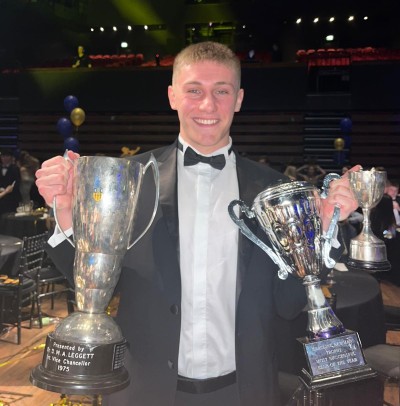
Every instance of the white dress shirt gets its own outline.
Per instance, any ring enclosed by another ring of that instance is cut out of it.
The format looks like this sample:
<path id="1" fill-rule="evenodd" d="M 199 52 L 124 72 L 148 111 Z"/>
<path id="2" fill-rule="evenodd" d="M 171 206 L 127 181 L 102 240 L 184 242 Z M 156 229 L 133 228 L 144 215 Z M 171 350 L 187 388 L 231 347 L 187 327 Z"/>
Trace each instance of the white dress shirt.
<path id="1" fill-rule="evenodd" d="M 192 166 L 183 166 L 183 158 L 187 145 L 180 137 L 179 139 L 183 146 L 183 151 L 178 150 L 177 164 L 178 182 L 178 200 L 180 251 L 180 266 L 182 286 L 182 295 L 181 310 L 182 314 L 178 369 L 180 375 L 192 378 L 203 379 L 228 374 L 236 369 L 235 356 L 235 319 L 238 240 L 239 230 L 230 217 L 227 209 L 230 202 L 239 197 L 235 153 L 228 154 L 231 144 L 213 153 L 212 155 L 225 154 L 226 164 L 222 170 L 215 169 L 205 162 Z"/>

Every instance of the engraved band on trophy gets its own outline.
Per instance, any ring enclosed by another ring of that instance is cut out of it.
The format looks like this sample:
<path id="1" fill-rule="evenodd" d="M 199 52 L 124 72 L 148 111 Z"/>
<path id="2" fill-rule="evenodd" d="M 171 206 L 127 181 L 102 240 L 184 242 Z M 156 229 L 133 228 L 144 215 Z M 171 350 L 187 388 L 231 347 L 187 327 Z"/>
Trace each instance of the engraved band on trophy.
<path id="1" fill-rule="evenodd" d="M 361 233 L 357 236 L 351 239 L 350 243 L 349 258 L 347 263 L 350 269 L 361 269 L 372 273 L 382 271 L 389 271 L 391 267 L 390 263 L 387 259 L 386 246 L 384 242 L 375 236 L 371 228 L 370 217 L 370 210 L 379 203 L 383 196 L 386 183 L 386 171 L 378 171 L 373 168 L 370 170 L 349 171 L 350 186 L 363 212 L 363 227 Z"/>
<path id="2" fill-rule="evenodd" d="M 258 193 L 250 209 L 243 201 L 235 200 L 230 203 L 228 210 L 231 217 L 244 235 L 266 252 L 279 267 L 278 274 L 279 278 L 286 279 L 289 273 L 303 280 L 308 302 L 308 312 L 307 337 L 297 339 L 302 345 L 305 353 L 308 369 L 303 369 L 301 379 L 307 387 L 314 389 L 369 377 L 377 374 L 366 364 L 358 334 L 346 329 L 332 310 L 321 289 L 319 275 L 324 263 L 330 269 L 336 262 L 330 258 L 331 242 L 340 214 L 340 208 L 336 207 L 327 233 L 324 237 L 320 215 L 321 198 L 325 197 L 330 181 L 341 176 L 329 173 L 324 180 L 324 192 L 320 195 L 316 187 L 306 182 L 296 181 L 278 184 Z M 267 236 L 272 248 L 255 236 L 242 219 L 238 217 L 234 210 L 235 206 L 239 206 L 242 213 L 250 219 L 255 219 Z"/>
<path id="3" fill-rule="evenodd" d="M 107 394 L 121 390 L 129 384 L 129 375 L 123 364 L 127 343 L 118 324 L 105 312 L 120 276 L 122 261 L 126 252 L 147 232 L 153 221 L 157 210 L 159 198 L 159 174 L 156 159 L 152 154 L 146 166 L 129 158 L 116 158 L 96 156 L 81 157 L 74 161 L 72 216 L 74 236 L 74 242 L 69 241 L 75 248 L 74 268 L 75 294 L 77 310 L 61 321 L 54 331 L 48 335 L 42 362 L 32 370 L 30 380 L 36 387 L 55 392 L 69 394 Z M 130 241 L 135 222 L 136 210 L 144 175 L 149 167 L 152 167 L 155 183 L 155 201 L 152 215 L 145 229 L 134 242 Z"/>

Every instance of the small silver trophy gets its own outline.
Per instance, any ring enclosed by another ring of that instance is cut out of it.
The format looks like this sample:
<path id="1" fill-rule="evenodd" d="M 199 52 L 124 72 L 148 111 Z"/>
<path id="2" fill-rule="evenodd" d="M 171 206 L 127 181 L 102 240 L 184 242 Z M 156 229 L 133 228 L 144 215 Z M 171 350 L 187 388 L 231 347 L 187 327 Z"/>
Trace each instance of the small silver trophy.
<path id="1" fill-rule="evenodd" d="M 270 187 L 257 195 L 250 210 L 241 200 L 233 200 L 228 207 L 229 214 L 244 235 L 266 252 L 279 267 L 278 276 L 282 279 L 286 279 L 289 273 L 303 280 L 308 302 L 308 322 L 307 329 L 308 337 L 298 339 L 305 352 L 308 370 L 303 369 L 301 379 L 310 388 L 319 388 L 375 375 L 374 371 L 366 364 L 361 348 L 361 344 L 357 333 L 346 330 L 331 308 L 321 289 L 319 275 L 324 263 L 330 269 L 336 264 L 330 257 L 331 241 L 340 213 L 339 207 L 335 207 L 333 217 L 327 233 L 323 236 L 322 225 L 320 217 L 321 196 L 315 186 L 305 182 L 294 181 Z M 242 219 L 237 216 L 234 210 L 235 206 L 240 206 L 241 212 L 251 219 L 255 219 L 267 236 L 272 248 L 255 236 Z M 326 194 L 330 181 L 341 176 L 329 173 L 324 180 L 324 190 L 322 197 Z"/>
<path id="2" fill-rule="evenodd" d="M 372 273 L 380 271 L 388 271 L 391 267 L 390 262 L 387 260 L 386 247 L 385 243 L 375 236 L 371 228 L 370 219 L 370 210 L 376 206 L 383 197 L 386 181 L 386 171 L 378 171 L 373 168 L 370 170 L 349 171 L 350 186 L 363 212 L 363 227 L 361 233 L 357 236 L 351 239 L 348 266 L 351 269 L 361 269 Z"/>
<path id="3" fill-rule="evenodd" d="M 75 292 L 77 311 L 65 318 L 47 338 L 42 364 L 38 365 L 31 373 L 30 380 L 34 385 L 46 390 L 68 394 L 105 394 L 118 391 L 129 385 L 129 376 L 123 364 L 127 343 L 115 321 L 105 312 L 112 296 L 120 275 L 122 261 L 126 252 L 146 233 L 154 219 L 158 205 L 159 193 L 159 174 L 156 160 L 152 155 L 147 164 L 143 165 L 129 158 L 117 158 L 94 156 L 79 157 L 74 163 L 73 188 L 73 220 L 74 242 L 68 241 L 75 247 L 74 270 Z M 130 242 L 135 220 L 136 209 L 144 174 L 151 165 L 156 186 L 154 210 L 148 225 L 134 242 Z"/>

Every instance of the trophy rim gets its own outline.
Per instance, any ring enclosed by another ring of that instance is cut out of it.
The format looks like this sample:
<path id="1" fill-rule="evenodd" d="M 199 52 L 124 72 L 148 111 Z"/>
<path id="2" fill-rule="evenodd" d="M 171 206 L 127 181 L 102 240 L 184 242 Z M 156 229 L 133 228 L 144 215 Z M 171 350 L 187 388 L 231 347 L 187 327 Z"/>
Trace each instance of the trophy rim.
<path id="1" fill-rule="evenodd" d="M 317 187 L 309 182 L 303 181 L 288 181 L 290 182 L 279 183 L 270 187 L 263 191 L 258 194 L 254 200 L 254 204 L 264 199 L 271 199 L 277 196 L 288 195 L 305 191 L 309 192 L 310 191 L 318 191 Z"/>

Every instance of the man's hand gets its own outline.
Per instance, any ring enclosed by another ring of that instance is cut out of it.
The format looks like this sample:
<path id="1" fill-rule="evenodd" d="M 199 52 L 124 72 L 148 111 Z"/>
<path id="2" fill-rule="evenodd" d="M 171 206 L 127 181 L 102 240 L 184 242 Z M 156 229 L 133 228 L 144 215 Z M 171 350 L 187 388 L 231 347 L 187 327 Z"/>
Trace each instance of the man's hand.
<path id="1" fill-rule="evenodd" d="M 71 227 L 72 223 L 72 201 L 73 169 L 73 161 L 77 159 L 80 155 L 68 150 L 67 158 L 60 156 L 54 157 L 44 162 L 41 168 L 36 173 L 36 184 L 40 193 L 45 200 L 47 205 L 52 207 L 54 197 L 56 197 L 56 206 L 55 208 L 60 227 L 65 230 Z"/>
<path id="2" fill-rule="evenodd" d="M 352 192 L 348 177 L 348 172 L 346 172 L 340 179 L 334 180 L 330 183 L 327 199 L 321 199 L 321 217 L 324 231 L 327 231 L 332 217 L 335 205 L 340 206 L 340 220 L 346 219 L 351 213 L 357 209 L 359 205 Z M 361 169 L 361 165 L 356 165 L 348 171 L 357 171 Z"/>

